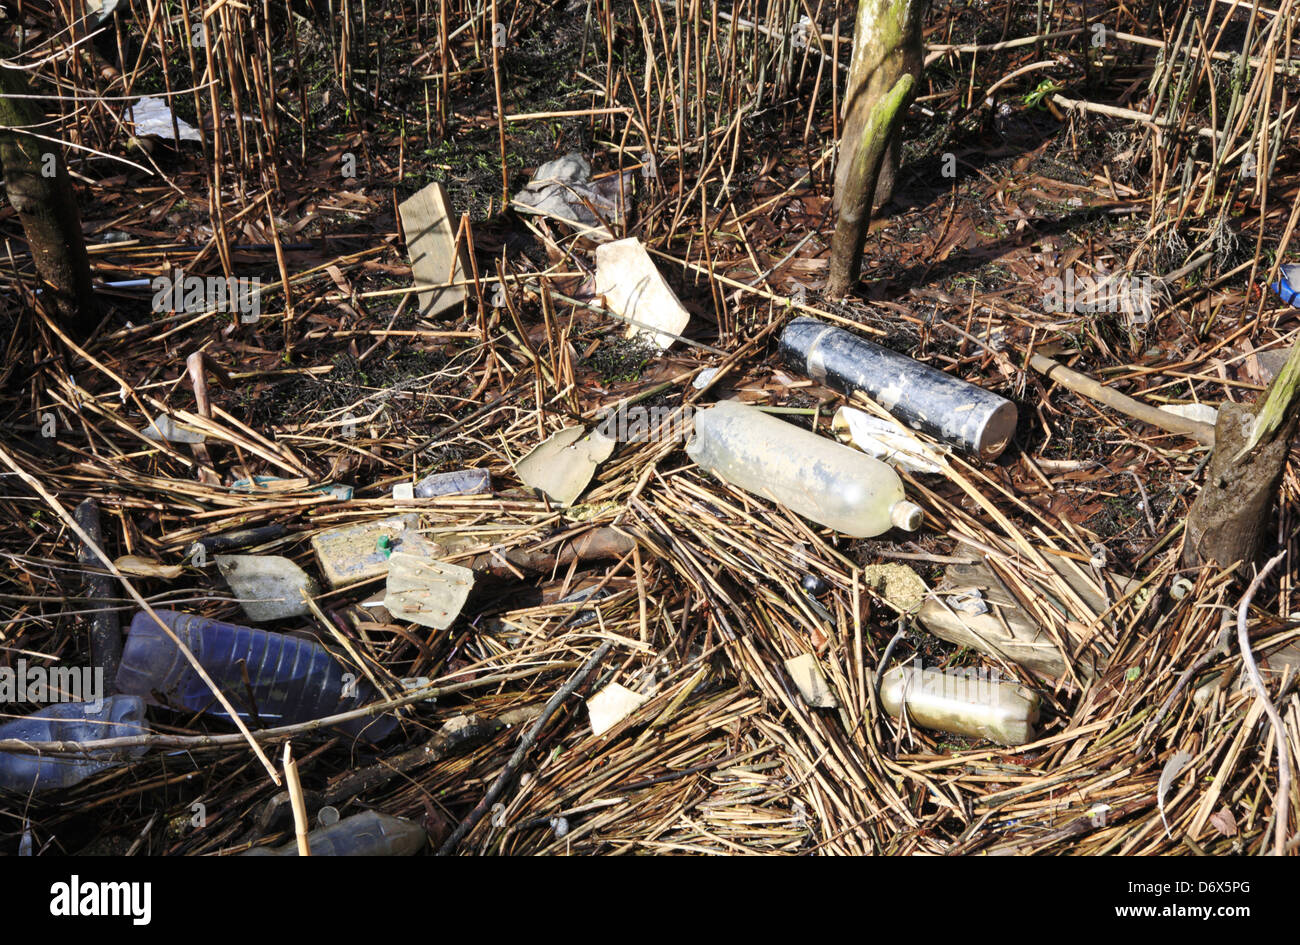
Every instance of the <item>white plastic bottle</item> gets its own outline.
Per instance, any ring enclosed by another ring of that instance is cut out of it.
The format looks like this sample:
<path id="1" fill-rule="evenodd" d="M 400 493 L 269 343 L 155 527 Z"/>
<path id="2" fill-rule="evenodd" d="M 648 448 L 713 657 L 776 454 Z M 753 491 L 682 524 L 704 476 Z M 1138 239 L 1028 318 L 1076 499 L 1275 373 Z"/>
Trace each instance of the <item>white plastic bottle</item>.
<path id="1" fill-rule="evenodd" d="M 779 504 L 815 522 L 852 537 L 873 537 L 894 527 L 913 531 L 921 524 L 923 510 L 905 499 L 901 480 L 891 467 L 857 450 L 778 419 L 758 409 L 732 401 L 724 401 L 695 413 L 693 434 L 685 450 L 698 465 L 727 482 Z"/>

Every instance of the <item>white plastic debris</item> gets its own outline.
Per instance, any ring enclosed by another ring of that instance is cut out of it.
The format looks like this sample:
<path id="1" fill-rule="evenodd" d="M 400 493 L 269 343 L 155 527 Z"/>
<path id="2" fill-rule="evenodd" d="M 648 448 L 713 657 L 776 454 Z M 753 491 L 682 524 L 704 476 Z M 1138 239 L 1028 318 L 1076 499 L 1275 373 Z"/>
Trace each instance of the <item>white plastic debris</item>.
<path id="1" fill-rule="evenodd" d="M 704 390 L 719 373 L 719 368 L 708 368 L 701 371 L 692 382 L 692 386 L 697 390 Z"/>
<path id="2" fill-rule="evenodd" d="M 604 297 L 606 306 L 615 314 L 629 322 L 628 337 L 645 334 L 662 350 L 669 348 L 689 324 L 689 315 L 672 289 L 663 278 L 638 238 L 632 237 L 600 245 L 596 252 L 595 293 Z"/>
<path id="3" fill-rule="evenodd" d="M 414 483 L 409 482 L 398 483 L 393 486 L 392 493 L 392 497 L 397 500 L 410 500 L 414 499 Z"/>
<path id="4" fill-rule="evenodd" d="M 827 684 L 815 657 L 811 654 L 805 654 L 786 660 L 784 664 L 806 704 L 812 707 L 823 708 L 838 708 L 838 701 L 834 693 Z"/>
<path id="5" fill-rule="evenodd" d="M 394 617 L 434 629 L 445 629 L 453 623 L 464 606 L 474 582 L 474 571 L 461 566 L 438 561 L 425 556 L 403 552 L 391 554 L 383 605 Z"/>
<path id="6" fill-rule="evenodd" d="M 305 595 L 314 597 L 320 593 L 319 585 L 294 562 L 282 556 L 244 555 L 217 555 L 215 560 L 219 569 L 250 621 L 261 622 L 305 615 L 311 612 Z"/>
<path id="7" fill-rule="evenodd" d="M 119 4 L 121 0 L 86 0 L 85 5 L 88 16 L 93 17 L 96 23 L 101 23 L 111 15 Z"/>
<path id="8" fill-rule="evenodd" d="M 195 428 L 175 421 L 165 414 L 160 414 L 149 426 L 142 431 L 144 436 L 153 440 L 189 444 L 196 444 L 205 442 L 205 435 Z"/>
<path id="9" fill-rule="evenodd" d="M 945 601 L 953 611 L 973 616 L 977 616 L 989 613 L 989 608 L 980 589 L 973 588 L 961 593 L 948 596 Z"/>
<path id="10" fill-rule="evenodd" d="M 857 408 L 842 406 L 836 412 L 832 421 L 832 431 L 837 438 L 856 447 L 869 455 L 882 460 L 896 467 L 917 473 L 940 473 L 942 468 L 923 456 L 924 446 L 920 440 L 901 431 L 896 426 Z"/>
<path id="11" fill-rule="evenodd" d="M 632 173 L 626 171 L 621 182 L 617 174 L 592 182 L 590 164 L 579 154 L 574 152 L 540 166 L 523 190 L 514 196 L 513 203 L 519 209 L 589 228 L 585 234 L 596 240 L 612 239 L 613 235 L 601 220 L 618 225 L 622 222 L 625 196 L 630 189 Z"/>
<path id="12" fill-rule="evenodd" d="M 611 683 L 587 700 L 587 705 L 593 734 L 599 736 L 630 715 L 647 701 L 647 697 L 638 694 L 617 683 Z"/>
<path id="13" fill-rule="evenodd" d="M 127 120 L 134 125 L 136 137 L 154 136 L 169 140 L 177 140 L 175 133 L 179 132 L 179 140 L 202 141 L 198 131 L 182 119 L 176 116 L 176 127 L 173 129 L 173 112 L 162 98 L 144 97 L 128 108 Z"/>
<path id="14" fill-rule="evenodd" d="M 597 426 L 588 433 L 582 426 L 567 427 L 548 438 L 515 464 L 515 470 L 520 479 L 528 486 L 539 490 L 564 507 L 571 506 L 589 483 L 598 465 L 611 455 L 617 441 L 604 435 Z"/>
<path id="15" fill-rule="evenodd" d="M 1216 407 L 1201 403 L 1188 403 L 1186 404 L 1168 404 L 1160 405 L 1159 409 L 1177 416 L 1206 423 L 1212 426 L 1217 423 L 1218 411 Z"/>

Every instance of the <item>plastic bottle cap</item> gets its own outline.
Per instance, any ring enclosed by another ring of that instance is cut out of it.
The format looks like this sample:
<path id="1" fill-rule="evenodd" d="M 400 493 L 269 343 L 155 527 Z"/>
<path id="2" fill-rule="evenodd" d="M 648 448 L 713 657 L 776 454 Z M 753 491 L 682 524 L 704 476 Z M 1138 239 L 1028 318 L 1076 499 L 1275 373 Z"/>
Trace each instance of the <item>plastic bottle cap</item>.
<path id="1" fill-rule="evenodd" d="M 893 504 L 890 510 L 891 523 L 896 527 L 908 531 L 915 531 L 922 523 L 924 515 L 923 509 L 910 501 L 901 500 Z"/>

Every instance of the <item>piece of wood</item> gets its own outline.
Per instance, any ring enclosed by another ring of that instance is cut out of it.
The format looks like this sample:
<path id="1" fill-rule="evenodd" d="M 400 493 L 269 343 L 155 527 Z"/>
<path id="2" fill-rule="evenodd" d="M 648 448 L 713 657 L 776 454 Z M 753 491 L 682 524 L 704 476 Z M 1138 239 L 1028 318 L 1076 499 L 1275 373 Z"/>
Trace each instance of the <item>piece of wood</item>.
<path id="1" fill-rule="evenodd" d="M 1133 418 L 1169 432 L 1189 436 L 1206 445 L 1213 446 L 1215 442 L 1215 428 L 1207 424 L 1171 413 L 1141 402 L 1101 384 L 1092 378 L 1043 355 L 1035 353 L 1030 358 L 1030 366 L 1048 378 L 1075 392 L 1096 400 Z"/>
<path id="2" fill-rule="evenodd" d="M 419 291 L 419 316 L 433 318 L 462 303 L 466 296 L 466 286 L 446 284 L 465 280 L 468 269 L 468 259 L 463 246 L 457 247 L 457 228 L 453 220 L 450 201 L 442 184 L 435 181 L 401 204 L 399 210 L 415 284 L 441 287 Z"/>

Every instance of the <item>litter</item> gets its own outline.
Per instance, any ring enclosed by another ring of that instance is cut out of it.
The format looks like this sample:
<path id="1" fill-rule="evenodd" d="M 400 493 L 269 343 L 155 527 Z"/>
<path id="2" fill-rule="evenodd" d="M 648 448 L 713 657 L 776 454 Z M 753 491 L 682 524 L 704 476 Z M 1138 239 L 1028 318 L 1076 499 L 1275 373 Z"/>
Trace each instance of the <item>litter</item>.
<path id="1" fill-rule="evenodd" d="M 420 825 L 375 811 L 367 811 L 337 821 L 306 834 L 310 856 L 411 856 L 427 845 L 429 835 Z M 297 839 L 277 848 L 257 847 L 247 851 L 243 856 L 299 856 Z"/>
<path id="2" fill-rule="evenodd" d="M 56 703 L 23 718 L 0 724 L 0 740 L 83 742 L 148 734 L 149 728 L 144 718 L 144 703 L 134 695 L 116 695 L 97 702 Z M 0 787 L 26 794 L 70 787 L 101 771 L 117 764 L 122 760 L 142 756 L 148 747 L 141 745 L 123 749 L 94 751 L 87 756 L 76 754 L 42 754 L 0 751 Z"/>
<path id="3" fill-rule="evenodd" d="M 340 501 L 349 501 L 354 495 L 353 487 L 341 484 L 310 486 L 307 479 L 289 479 L 267 476 L 255 476 L 251 479 L 238 479 L 231 484 L 231 489 L 238 492 L 259 492 L 282 493 L 298 491 L 308 491 L 328 495 Z"/>
<path id="4" fill-rule="evenodd" d="M 463 608 L 474 583 L 474 575 L 471 570 L 457 565 L 440 562 L 424 556 L 397 551 L 390 559 L 383 605 L 394 617 L 434 629 L 446 629 L 452 625 Z"/>
<path id="5" fill-rule="evenodd" d="M 174 128 L 172 111 L 163 99 L 154 97 L 143 97 L 127 109 L 127 121 L 134 125 L 134 133 L 137 138 L 151 136 L 173 141 L 178 140 L 176 136 L 179 130 L 179 140 L 201 142 L 201 136 L 197 130 L 176 115 Z"/>
<path id="6" fill-rule="evenodd" d="M 259 623 L 309 614 L 311 610 L 307 600 L 319 595 L 320 589 L 316 581 L 291 560 L 280 556 L 240 555 L 216 555 L 216 564 L 249 620 Z"/>
<path id="7" fill-rule="evenodd" d="M 468 255 L 464 246 L 457 243 L 457 226 L 453 223 L 450 200 L 442 183 L 434 181 L 402 203 L 398 208 L 416 286 L 431 286 L 418 292 L 420 318 L 434 318 L 463 303 L 467 290 L 463 284 L 469 271 Z"/>
<path id="8" fill-rule="evenodd" d="M 418 533 L 419 519 L 414 512 L 324 531 L 312 537 L 311 542 L 322 574 L 331 588 L 381 576 L 388 572 L 390 554 L 398 551 L 407 551 L 432 557 L 436 556 L 437 548 Z"/>
<path id="9" fill-rule="evenodd" d="M 577 426 L 564 428 L 541 443 L 515 464 L 515 472 L 525 484 L 544 493 L 563 507 L 571 506 L 589 483 L 598 465 L 610 456 L 617 441 L 605 436 L 597 427 L 588 434 L 584 427 Z"/>
<path id="10" fill-rule="evenodd" d="M 842 406 L 837 409 L 832 421 L 832 431 L 841 442 L 848 443 L 864 452 L 893 466 L 915 473 L 938 473 L 942 471 L 941 467 L 924 456 L 925 447 L 920 440 L 901 431 L 886 421 L 853 407 Z"/>
<path id="11" fill-rule="evenodd" d="M 784 666 L 789 673 L 805 703 L 811 707 L 820 708 L 837 708 L 839 704 L 834 693 L 827 684 L 815 656 L 811 654 L 806 653 L 785 661 Z"/>
<path id="12" fill-rule="evenodd" d="M 1284 264 L 1279 267 L 1279 277 L 1277 282 L 1270 284 L 1269 288 L 1286 304 L 1300 308 L 1300 263 Z"/>
<path id="13" fill-rule="evenodd" d="M 984 561 L 973 564 L 950 564 L 936 595 L 928 597 L 919 609 L 918 620 L 925 629 L 944 640 L 976 650 L 994 658 L 1005 659 L 1018 664 L 1046 678 L 1055 679 L 1068 673 L 1067 663 L 1051 632 L 1025 611 L 1017 597 Z M 1060 600 L 1052 589 L 1025 570 L 1019 575 L 1043 604 L 1060 614 L 1060 626 L 1055 629 L 1074 660 L 1073 665 L 1085 679 L 1094 676 L 1104 665 L 1109 654 L 1102 635 L 1088 628 L 1110 607 L 1105 598 L 1072 562 L 1055 554 L 1042 555 L 1091 613 L 1079 612 L 1077 604 Z"/>
<path id="14" fill-rule="evenodd" d="M 165 610 L 154 611 L 189 649 L 244 720 L 267 727 L 310 721 L 360 708 L 376 699 L 374 689 L 356 672 L 347 670 L 317 641 Z M 130 626 L 117 679 L 118 691 L 152 701 L 158 693 L 171 707 L 220 715 L 225 713 L 211 691 L 173 641 L 147 612 L 137 613 Z M 339 723 L 338 730 L 373 741 L 382 740 L 398 723 L 393 715 L 371 715 Z"/>
<path id="15" fill-rule="evenodd" d="M 491 492 L 491 480 L 489 470 L 481 468 L 476 468 L 433 474 L 414 484 L 414 496 L 420 498 L 429 498 L 450 495 L 473 494 L 485 494 Z"/>
<path id="16" fill-rule="evenodd" d="M 621 179 L 616 173 L 592 183 L 590 165 L 580 154 L 573 152 L 540 166 L 526 186 L 513 197 L 513 205 L 519 210 L 550 217 L 566 223 L 578 225 L 586 236 L 598 240 L 612 239 L 613 235 L 601 219 L 619 227 L 623 220 L 623 196 L 631 186 L 632 172 L 625 172 Z"/>
<path id="17" fill-rule="evenodd" d="M 1159 406 L 1160 410 L 1189 419 L 1206 423 L 1212 426 L 1217 422 L 1218 414 L 1218 409 L 1208 404 L 1198 403 L 1189 403 L 1185 404 L 1166 404 Z"/>
<path id="18" fill-rule="evenodd" d="M 779 347 L 781 357 L 789 367 L 849 397 L 856 392 L 864 392 L 901 421 L 940 440 L 990 461 L 1002 453 L 1014 434 L 1019 414 L 1015 405 L 1004 398 L 841 329 L 809 317 L 793 318 L 782 334 Z"/>
<path id="19" fill-rule="evenodd" d="M 144 436 L 153 440 L 189 444 L 200 444 L 205 442 L 205 435 L 194 427 L 174 421 L 171 417 L 161 413 L 151 424 L 142 431 Z"/>
<path id="20" fill-rule="evenodd" d="M 665 281 L 638 238 L 632 237 L 601 245 L 596 251 L 595 294 L 603 298 L 609 310 L 629 323 L 627 337 L 646 336 L 661 350 L 667 350 L 685 330 L 690 317 L 673 290 Z"/>
<path id="21" fill-rule="evenodd" d="M 726 400 L 696 413 L 694 434 L 686 445 L 687 454 L 701 467 L 733 485 L 784 506 L 806 518 L 852 537 L 873 537 L 896 527 L 911 531 L 921 526 L 922 509 L 905 499 L 902 484 L 897 474 L 888 466 L 856 450 L 780 420 L 753 407 Z"/>
<path id="22" fill-rule="evenodd" d="M 637 694 L 617 683 L 611 683 L 586 701 L 593 735 L 600 736 L 633 713 L 646 701 L 647 697 Z"/>
<path id="23" fill-rule="evenodd" d="M 880 683 L 880 702 L 891 715 L 898 716 L 905 700 L 909 720 L 924 728 L 985 739 L 1011 747 L 1033 741 L 1040 708 L 1039 696 L 1021 685 L 994 679 L 990 670 L 950 671 L 922 668 L 918 659 L 914 664 L 896 667 L 885 674 Z"/>

